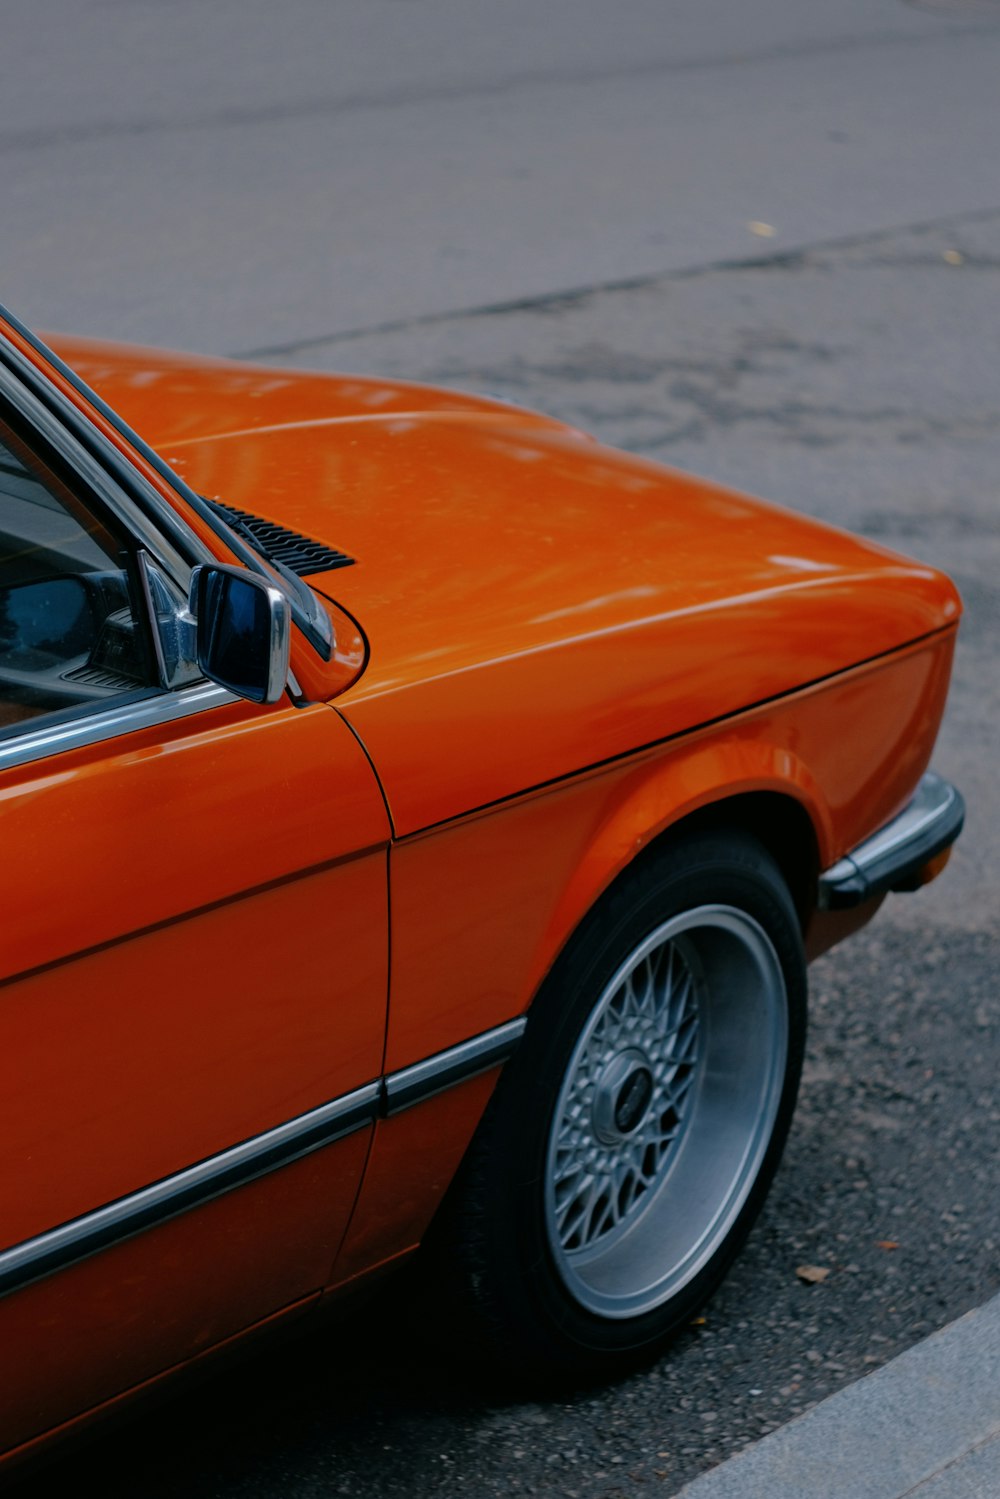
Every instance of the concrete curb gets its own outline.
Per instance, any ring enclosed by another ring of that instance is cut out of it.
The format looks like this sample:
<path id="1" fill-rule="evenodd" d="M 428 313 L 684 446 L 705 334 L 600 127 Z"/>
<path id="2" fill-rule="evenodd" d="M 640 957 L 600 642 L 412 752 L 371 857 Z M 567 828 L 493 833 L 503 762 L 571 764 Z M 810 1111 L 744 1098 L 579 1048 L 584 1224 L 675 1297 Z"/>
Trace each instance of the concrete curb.
<path id="1" fill-rule="evenodd" d="M 843 1390 L 682 1489 L 676 1499 L 818 1499 L 897 1499 L 918 1494 L 920 1499 L 996 1499 L 1000 1494 L 1000 1295 Z"/>

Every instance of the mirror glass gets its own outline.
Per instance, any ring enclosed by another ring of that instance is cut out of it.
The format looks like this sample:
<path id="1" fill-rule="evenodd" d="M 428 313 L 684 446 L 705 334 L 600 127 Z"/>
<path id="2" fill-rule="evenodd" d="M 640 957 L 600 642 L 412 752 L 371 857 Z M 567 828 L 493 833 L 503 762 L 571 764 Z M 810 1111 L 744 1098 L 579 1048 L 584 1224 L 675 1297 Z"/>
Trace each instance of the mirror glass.
<path id="1" fill-rule="evenodd" d="M 258 579 L 219 567 L 201 568 L 197 584 L 198 664 L 207 677 L 241 696 L 255 702 L 275 701 L 284 689 L 288 660 L 288 602 Z"/>

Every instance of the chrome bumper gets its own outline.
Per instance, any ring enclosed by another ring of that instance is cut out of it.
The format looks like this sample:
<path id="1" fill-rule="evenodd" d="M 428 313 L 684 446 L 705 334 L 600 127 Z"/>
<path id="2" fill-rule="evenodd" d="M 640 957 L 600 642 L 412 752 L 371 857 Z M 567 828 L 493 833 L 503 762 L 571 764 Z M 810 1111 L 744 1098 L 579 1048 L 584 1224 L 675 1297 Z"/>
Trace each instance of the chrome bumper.
<path id="1" fill-rule="evenodd" d="M 962 830 L 965 812 L 963 798 L 956 788 L 930 771 L 923 776 L 911 801 L 899 815 L 819 876 L 819 909 L 834 910 L 854 907 L 886 891 L 916 889 L 920 883 L 919 875 L 928 862 L 951 845 Z"/>

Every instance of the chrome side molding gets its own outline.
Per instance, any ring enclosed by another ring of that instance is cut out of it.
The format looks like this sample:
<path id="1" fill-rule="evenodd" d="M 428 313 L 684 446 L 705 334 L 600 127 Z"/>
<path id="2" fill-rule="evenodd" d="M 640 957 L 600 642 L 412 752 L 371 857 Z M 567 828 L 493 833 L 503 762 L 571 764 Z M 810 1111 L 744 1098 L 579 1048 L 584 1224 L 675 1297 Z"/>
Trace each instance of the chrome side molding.
<path id="1" fill-rule="evenodd" d="M 392 1115 L 508 1059 L 522 1036 L 527 1023 L 526 1018 L 520 1017 L 416 1064 L 386 1076 L 384 1106 L 386 1115 Z"/>
<path id="2" fill-rule="evenodd" d="M 162 1180 L 0 1252 L 0 1297 L 288 1164 L 386 1116 L 415 1105 L 508 1059 L 527 1025 L 522 1016 L 339 1097 Z"/>
<path id="3" fill-rule="evenodd" d="M 4 1294 L 166 1220 L 317 1149 L 370 1122 L 375 1114 L 380 1088 L 375 1082 L 147 1187 L 0 1253 L 0 1294 Z"/>
<path id="4" fill-rule="evenodd" d="M 891 890 L 903 891 L 918 888 L 920 872 L 928 862 L 953 844 L 962 830 L 965 812 L 964 799 L 955 787 L 934 773 L 928 772 L 923 776 L 911 801 L 895 818 L 819 876 L 819 907 L 823 910 L 847 909 Z"/>

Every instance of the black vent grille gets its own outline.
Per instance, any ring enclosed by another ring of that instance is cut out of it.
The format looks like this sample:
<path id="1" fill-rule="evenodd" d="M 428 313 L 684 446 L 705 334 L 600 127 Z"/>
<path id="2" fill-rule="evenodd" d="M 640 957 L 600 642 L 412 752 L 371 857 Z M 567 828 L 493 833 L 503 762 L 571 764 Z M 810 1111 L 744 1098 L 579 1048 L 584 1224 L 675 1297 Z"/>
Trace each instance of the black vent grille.
<path id="1" fill-rule="evenodd" d="M 242 510 L 213 500 L 206 500 L 212 509 L 237 530 L 248 534 L 252 541 L 268 560 L 282 564 L 299 577 L 352 565 L 355 559 L 291 530 Z"/>
<path id="2" fill-rule="evenodd" d="M 109 669 L 90 666 L 86 665 L 62 673 L 62 679 L 86 686 L 121 692 L 134 690 L 139 683 L 135 680 Z"/>

